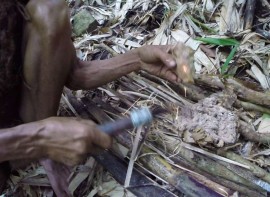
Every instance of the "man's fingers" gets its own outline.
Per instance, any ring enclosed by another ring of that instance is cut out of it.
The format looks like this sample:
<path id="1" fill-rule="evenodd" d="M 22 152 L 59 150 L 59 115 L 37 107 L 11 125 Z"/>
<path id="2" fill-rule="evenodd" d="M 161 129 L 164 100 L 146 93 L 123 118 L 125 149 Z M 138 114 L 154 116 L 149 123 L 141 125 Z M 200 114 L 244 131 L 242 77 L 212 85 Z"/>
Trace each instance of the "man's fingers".
<path id="1" fill-rule="evenodd" d="M 90 148 L 89 150 L 91 155 L 97 155 L 103 152 L 105 150 L 99 146 L 95 146 L 95 145 L 91 147 Z"/>
<path id="2" fill-rule="evenodd" d="M 156 46 L 167 53 L 171 53 L 174 47 L 174 45 L 154 45 Z"/>
<path id="3" fill-rule="evenodd" d="M 161 69 L 160 76 L 161 77 L 168 80 L 172 82 L 177 82 L 178 78 L 176 74 L 170 70 L 166 69 L 163 69 L 162 71 Z"/>
<path id="4" fill-rule="evenodd" d="M 171 81 L 171 82 L 175 82 L 179 79 L 178 78 L 175 73 L 174 73 L 170 71 L 166 73 L 165 78 Z"/>
<path id="5" fill-rule="evenodd" d="M 98 129 L 96 124 L 89 120 L 81 119 L 80 122 L 85 125 L 86 130 L 84 131 L 86 132 L 85 135 L 89 137 L 88 138 L 86 142 L 87 143 L 85 149 L 86 147 L 85 151 L 90 152 L 88 151 L 93 152 L 93 149 L 94 145 L 98 146 L 103 149 L 106 149 L 111 147 L 112 143 L 112 138 L 108 135 L 102 131 L 101 131 Z"/>
<path id="6" fill-rule="evenodd" d="M 174 68 L 176 66 L 176 62 L 172 56 L 172 55 L 160 49 L 157 49 L 157 53 L 158 57 L 163 64 L 167 67 L 170 68 Z"/>
<path id="7" fill-rule="evenodd" d="M 97 145 L 104 149 L 110 148 L 112 144 L 112 138 L 108 135 L 103 132 L 96 129 L 94 132 L 93 138 L 92 140 L 93 144 Z"/>

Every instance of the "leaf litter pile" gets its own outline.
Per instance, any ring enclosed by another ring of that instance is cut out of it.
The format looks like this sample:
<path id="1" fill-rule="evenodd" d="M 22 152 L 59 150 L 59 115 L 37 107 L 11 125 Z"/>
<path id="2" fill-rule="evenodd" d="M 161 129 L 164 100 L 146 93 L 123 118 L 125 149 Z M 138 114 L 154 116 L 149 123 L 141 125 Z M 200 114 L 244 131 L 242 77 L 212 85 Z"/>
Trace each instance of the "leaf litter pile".
<path id="1" fill-rule="evenodd" d="M 173 54 L 179 64 L 185 65 L 176 69 L 185 83 L 171 83 L 142 71 L 130 74 L 94 90 L 72 92 L 66 88 L 63 95 L 59 115 L 76 116 L 93 120 L 99 123 L 110 121 L 129 115 L 132 110 L 142 107 L 164 107 L 168 112 L 161 115 L 149 126 L 126 131 L 116 136 L 112 150 L 104 154 L 104 158 L 112 158 L 101 165 L 103 157 L 97 157 L 98 163 L 91 157 L 82 164 L 74 168 L 70 180 L 70 189 L 74 196 L 223 196 L 266 196 L 270 189 L 270 160 L 268 156 L 270 152 L 270 96 L 269 92 L 270 56 L 270 3 L 266 0 L 232 0 L 216 1 L 212 0 L 192 1 L 156 0 L 140 1 L 122 0 L 110 1 L 97 0 L 79 1 L 70 0 L 68 3 L 71 9 L 71 17 L 74 29 L 76 25 L 76 15 L 80 12 L 85 11 L 94 18 L 94 27 L 86 33 L 79 35 L 74 34 L 74 44 L 79 58 L 83 60 L 97 60 L 106 59 L 144 45 L 176 45 Z M 19 170 L 10 178 L 8 192 L 12 193 L 18 190 L 30 196 L 53 196 L 44 169 L 35 163 L 23 170 Z M 124 167 L 120 167 L 113 162 L 119 160 Z M 147 180 L 143 182 L 138 179 Z"/>

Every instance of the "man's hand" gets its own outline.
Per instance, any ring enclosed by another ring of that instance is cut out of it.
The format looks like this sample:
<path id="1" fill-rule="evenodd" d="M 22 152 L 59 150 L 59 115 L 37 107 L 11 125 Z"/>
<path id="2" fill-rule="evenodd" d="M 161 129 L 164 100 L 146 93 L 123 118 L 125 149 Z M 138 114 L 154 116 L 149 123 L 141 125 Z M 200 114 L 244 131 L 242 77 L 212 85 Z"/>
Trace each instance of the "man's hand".
<path id="1" fill-rule="evenodd" d="M 59 162 L 69 165 L 74 165 L 79 163 L 84 157 L 88 153 L 94 154 L 101 148 L 105 149 L 110 147 L 111 143 L 111 138 L 106 134 L 98 130 L 95 125 L 92 121 L 74 118 L 66 118 L 55 117 L 42 120 L 45 124 L 45 130 L 41 131 L 41 140 L 42 144 L 45 148 L 46 157 Z"/>
<path id="2" fill-rule="evenodd" d="M 140 48 L 136 49 L 141 62 L 141 64 L 140 68 L 152 74 L 169 80 L 175 83 L 178 79 L 179 80 L 175 72 L 176 65 L 176 61 L 175 60 L 171 54 L 169 54 L 173 47 L 168 45 L 162 46 L 163 45 L 158 46 L 148 45 L 149 46 L 144 46 Z"/>
<path id="3" fill-rule="evenodd" d="M 155 75 L 169 80 L 173 82 L 179 82 L 180 78 L 176 74 L 176 62 L 171 53 L 173 46 L 156 46 L 151 45 L 138 48 L 112 58 L 104 60 L 86 61 L 74 61 L 77 63 L 73 67 L 68 80 L 66 83 L 66 86 L 73 90 L 84 89 L 90 89 L 95 88 L 117 79 L 121 77 L 134 71 L 143 70 Z"/>

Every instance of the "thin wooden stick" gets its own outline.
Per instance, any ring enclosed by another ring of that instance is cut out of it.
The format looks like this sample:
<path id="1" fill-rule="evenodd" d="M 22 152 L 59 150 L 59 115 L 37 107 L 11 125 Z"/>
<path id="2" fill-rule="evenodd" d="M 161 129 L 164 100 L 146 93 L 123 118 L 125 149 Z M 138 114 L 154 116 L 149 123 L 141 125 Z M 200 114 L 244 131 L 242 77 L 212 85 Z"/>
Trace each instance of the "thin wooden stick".
<path id="1" fill-rule="evenodd" d="M 138 147 L 142 131 L 143 131 L 143 127 L 142 126 L 138 128 L 137 131 L 133 146 L 131 155 L 129 163 L 127 172 L 125 181 L 124 186 L 125 188 L 129 187 L 132 174 L 134 164 L 137 154 Z"/>
<path id="2" fill-rule="evenodd" d="M 247 0 L 246 7 L 245 15 L 244 20 L 244 29 L 251 29 L 253 24 L 254 15 L 256 6 L 256 0 Z"/>
<path id="3" fill-rule="evenodd" d="M 270 10 L 270 5 L 267 0 L 261 0 L 261 1 L 263 4 L 264 5 Z"/>

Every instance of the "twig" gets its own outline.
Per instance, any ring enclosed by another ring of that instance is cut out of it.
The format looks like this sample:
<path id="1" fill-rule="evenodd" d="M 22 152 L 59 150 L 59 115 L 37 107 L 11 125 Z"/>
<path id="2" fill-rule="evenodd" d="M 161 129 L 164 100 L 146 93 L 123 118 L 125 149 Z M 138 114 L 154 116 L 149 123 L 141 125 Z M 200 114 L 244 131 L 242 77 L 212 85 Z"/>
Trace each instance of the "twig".
<path id="1" fill-rule="evenodd" d="M 262 4 L 265 5 L 270 11 L 270 5 L 267 0 L 261 0 Z"/>
<path id="2" fill-rule="evenodd" d="M 157 154 L 145 154 L 144 157 L 140 157 L 140 161 L 144 166 L 153 171 L 157 174 L 163 179 L 168 180 L 168 182 L 180 191 L 189 196 L 199 197 L 200 196 L 219 196 L 221 195 L 217 195 L 216 191 L 214 191 L 204 185 L 200 183 L 194 178 L 190 178 L 188 174 L 179 169 L 176 169 L 168 163 L 162 158 Z M 149 149 L 145 147 L 143 150 L 144 153 L 154 153 Z"/>
<path id="3" fill-rule="evenodd" d="M 268 94 L 261 92 L 255 91 L 251 89 L 244 86 L 241 82 L 241 80 L 236 79 L 232 77 L 223 80 L 223 83 L 221 80 L 218 76 L 197 75 L 195 75 L 195 76 L 195 82 L 199 84 L 205 85 L 213 89 L 218 90 L 222 89 L 223 90 L 227 88 L 228 88 L 232 89 L 237 96 L 242 99 L 248 101 L 252 103 L 269 107 L 270 105 L 270 97 Z"/>
<path id="4" fill-rule="evenodd" d="M 260 134 L 256 132 L 255 131 L 249 124 L 243 121 L 240 121 L 239 130 L 238 130 L 240 134 L 244 136 L 246 139 L 251 141 L 256 142 L 267 144 L 269 145 L 270 141 L 270 135 L 268 134 Z"/>
<path id="5" fill-rule="evenodd" d="M 232 160 L 222 157 L 219 156 L 215 154 L 211 153 L 199 148 L 192 146 L 189 144 L 182 142 L 181 145 L 186 148 L 193 151 L 197 152 L 212 158 L 225 162 L 235 165 L 239 166 L 246 169 L 250 169 L 251 168 L 247 165 L 241 164 L 243 163 L 236 162 Z"/>
<path id="6" fill-rule="evenodd" d="M 115 14 L 117 15 L 120 11 L 122 0 L 116 0 L 115 5 Z"/>
<path id="7" fill-rule="evenodd" d="M 270 109 L 266 108 L 262 106 L 247 102 L 242 101 L 238 101 L 241 106 L 247 111 L 258 111 L 258 112 L 270 114 Z"/>
<path id="8" fill-rule="evenodd" d="M 228 158 L 235 161 L 240 162 L 250 167 L 251 172 L 256 176 L 269 183 L 270 183 L 270 174 L 263 169 L 247 160 L 240 156 L 232 152 L 228 152 L 220 150 L 218 153 L 219 154 Z"/>
<path id="9" fill-rule="evenodd" d="M 102 48 L 106 50 L 110 53 L 111 53 L 112 56 L 116 56 L 119 54 L 117 53 L 112 49 L 108 46 L 103 43 L 99 43 L 101 44 L 94 44 L 93 46 L 96 48 Z"/>
<path id="10" fill-rule="evenodd" d="M 234 191 L 237 191 L 243 194 L 244 194 L 244 196 L 254 197 L 255 196 L 266 196 L 254 190 L 242 185 L 237 183 L 237 184 L 232 181 L 214 175 L 208 174 L 203 170 L 200 169 L 196 166 L 187 161 L 183 159 L 178 157 L 175 157 L 171 159 L 181 165 L 187 166 L 191 169 L 204 176 L 209 178 L 209 179 L 226 187 L 231 189 L 232 191 L 231 190 L 230 194 L 234 193 Z"/>
<path id="11" fill-rule="evenodd" d="M 258 178 L 259 177 L 254 176 L 254 174 L 247 170 L 242 169 L 237 167 L 237 166 L 230 165 L 227 163 L 221 161 L 217 161 L 219 162 L 233 172 L 238 175 L 253 183 L 263 189 L 268 192 L 270 192 L 270 184 L 268 182 L 264 181 L 263 180 Z"/>
<path id="12" fill-rule="evenodd" d="M 203 93 L 205 92 L 202 89 L 197 86 L 191 84 L 187 84 L 185 85 L 181 83 L 169 83 L 169 86 L 176 92 L 181 95 L 185 95 L 186 92 L 186 97 L 193 101 L 197 101 L 205 98 L 206 97 Z M 141 72 L 141 75 L 149 80 L 154 81 L 152 82 L 160 83 L 161 79 L 155 76 L 149 74 L 145 72 Z"/>
<path id="13" fill-rule="evenodd" d="M 165 89 L 164 87 L 154 83 L 155 82 L 153 82 L 149 80 L 144 78 L 143 80 L 145 81 L 149 84 L 158 89 L 162 91 L 171 97 L 172 97 L 182 102 L 186 105 L 190 105 L 193 103 L 189 101 L 188 100 L 183 98 L 179 95 L 176 95 Z"/>
<path id="14" fill-rule="evenodd" d="M 257 188 L 260 192 L 260 188 L 244 178 L 236 174 L 229 170 L 224 166 L 220 164 L 214 160 L 203 155 L 189 150 L 185 148 L 179 148 L 179 153 L 176 157 L 180 157 L 185 160 L 191 165 L 212 175 L 213 176 L 217 176 L 234 182 L 240 184 L 242 184 L 250 188 L 257 190 Z M 163 136 L 163 140 L 165 138 L 168 143 L 166 143 L 167 150 L 171 153 L 173 152 L 175 145 L 176 147 L 176 142 L 175 138 L 167 136 Z M 163 146 L 162 142 L 159 140 L 155 141 L 157 142 L 159 146 Z M 170 142 L 175 142 L 173 143 L 169 143 Z M 180 143 L 182 142 L 177 142 Z"/>
<path id="15" fill-rule="evenodd" d="M 143 86 L 149 88 L 150 90 L 156 92 L 154 93 L 158 93 L 156 94 L 163 99 L 174 103 L 180 106 L 184 106 L 182 105 L 184 104 L 179 101 L 167 95 L 161 91 L 147 83 L 142 80 L 138 78 L 134 77 L 133 79 L 138 83 Z"/>
<path id="16" fill-rule="evenodd" d="M 72 112 L 76 117 L 79 117 L 79 115 L 74 108 L 70 103 L 66 97 L 66 96 L 62 94 L 61 96 L 64 101 Z"/>
<path id="17" fill-rule="evenodd" d="M 136 155 L 138 148 L 140 138 L 143 128 L 144 127 L 139 127 L 137 130 L 136 136 L 135 139 L 133 146 L 131 155 L 129 163 L 127 172 L 125 181 L 124 186 L 125 188 L 129 187 L 132 174 L 134 164 L 136 157 Z"/>
<path id="18" fill-rule="evenodd" d="M 251 29 L 253 24 L 254 12 L 255 12 L 256 4 L 256 0 L 247 0 L 245 13 L 244 22 L 244 29 Z"/>

